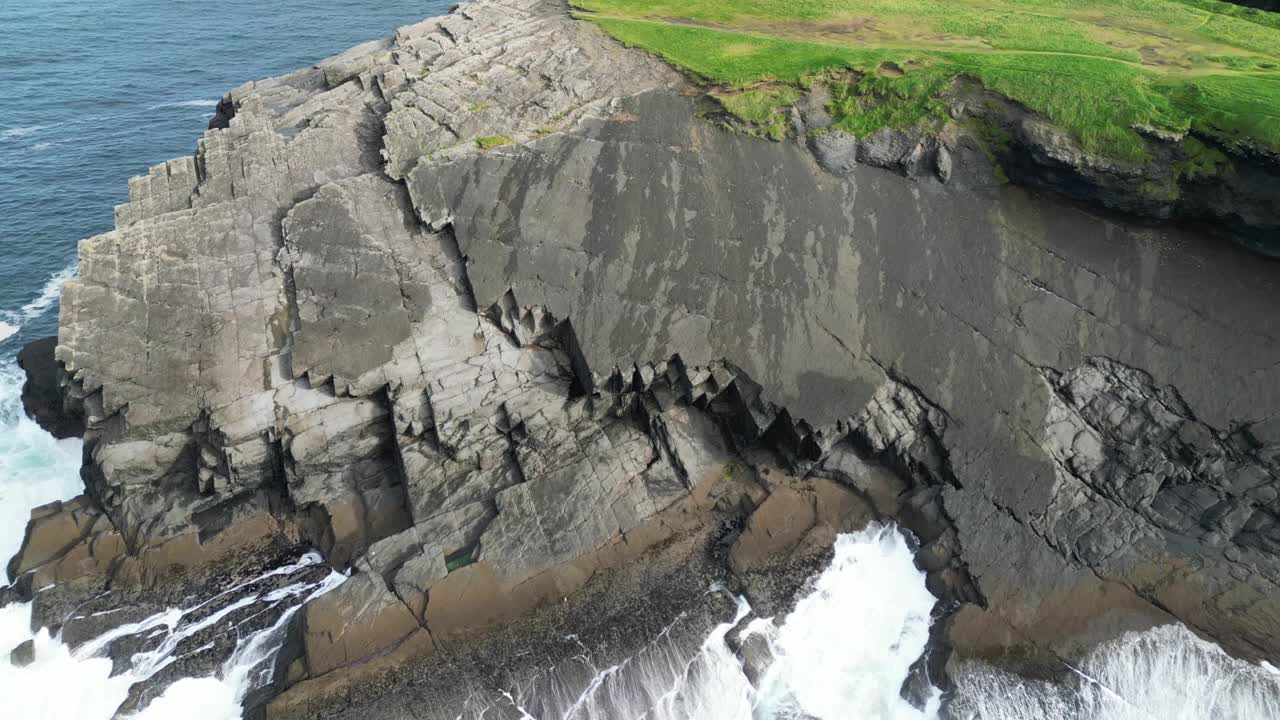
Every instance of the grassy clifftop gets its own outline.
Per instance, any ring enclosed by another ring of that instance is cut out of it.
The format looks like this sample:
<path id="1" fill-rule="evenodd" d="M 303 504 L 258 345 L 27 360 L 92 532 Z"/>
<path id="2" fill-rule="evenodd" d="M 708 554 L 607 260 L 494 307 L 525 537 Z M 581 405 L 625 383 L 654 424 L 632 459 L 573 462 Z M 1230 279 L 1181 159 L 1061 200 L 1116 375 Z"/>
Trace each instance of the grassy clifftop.
<path id="1" fill-rule="evenodd" d="M 647 49 L 716 86 L 727 108 L 747 120 L 767 124 L 777 108 L 795 99 L 795 89 L 824 74 L 855 69 L 862 77 L 833 87 L 832 111 L 840 127 L 862 137 L 881 128 L 944 123 L 947 109 L 942 97 L 962 75 L 1041 114 L 1074 135 L 1085 151 L 1119 161 L 1141 163 L 1148 153 L 1139 132 L 1199 133 L 1229 146 L 1280 150 L 1280 15 L 1210 0 L 572 0 L 581 13 L 627 44 Z"/>

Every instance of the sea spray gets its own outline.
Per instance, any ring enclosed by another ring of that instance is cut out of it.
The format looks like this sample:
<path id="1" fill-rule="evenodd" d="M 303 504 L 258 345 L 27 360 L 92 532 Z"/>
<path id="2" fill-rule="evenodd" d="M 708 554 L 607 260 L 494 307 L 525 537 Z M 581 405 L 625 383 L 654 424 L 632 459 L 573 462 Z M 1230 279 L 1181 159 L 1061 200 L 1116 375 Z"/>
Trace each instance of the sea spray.
<path id="1" fill-rule="evenodd" d="M 678 620 L 636 654 L 600 668 L 575 685 L 565 679 L 582 677 L 578 665 L 593 665 L 588 651 L 523 688 L 511 688 L 462 708 L 457 717 L 477 720 L 501 705 L 530 720 L 846 720 L 934 720 L 941 716 L 942 695 L 935 689 L 922 708 L 914 706 L 899 695 L 910 666 L 925 650 L 933 601 L 904 537 L 893 528 L 873 528 L 838 538 L 832 562 L 780 624 L 764 617 L 747 620 L 751 608 L 740 598 L 735 616 L 711 630 L 702 643 L 686 650 L 676 639 L 681 627 Z M 1176 624 L 1124 636 L 1099 647 L 1073 671 L 1065 668 L 1060 682 L 1033 681 L 974 664 L 963 665 L 948 717 L 967 720 L 1265 720 L 1280 717 L 1280 675 L 1272 669 L 1239 661 Z M 766 667 L 756 686 L 749 681 L 741 657 L 730 648 L 754 639 L 767 645 Z"/>
<path id="2" fill-rule="evenodd" d="M 10 346 L 3 341 L 18 335 L 24 324 L 42 316 L 55 306 L 63 285 L 76 274 L 76 265 L 70 265 L 49 277 L 35 297 L 16 310 L 0 312 L 0 395 L 0 569 L 19 550 L 32 508 L 58 500 L 70 499 L 84 491 L 80 476 L 83 444 L 79 439 L 56 440 L 26 416 L 22 406 L 21 395 L 26 376 L 14 361 Z"/>
<path id="3" fill-rule="evenodd" d="M 957 689 L 952 711 L 957 720 L 1242 720 L 1267 720 L 1280 717 L 1280 676 L 1269 669 L 1233 658 L 1217 646 L 1198 637 L 1181 625 L 1168 625 L 1126 634 L 1098 646 L 1058 683 L 1029 680 L 977 663 L 962 663 L 955 677 Z"/>
<path id="4" fill-rule="evenodd" d="M 738 598 L 735 615 L 712 629 L 701 642 L 690 647 L 680 641 L 681 623 L 679 619 L 637 653 L 601 668 L 575 686 L 564 679 L 581 677 L 580 666 L 594 663 L 588 651 L 523 688 L 513 688 L 463 709 L 458 717 L 478 720 L 501 704 L 532 720 L 782 720 L 786 718 L 893 720 L 927 720 L 937 715 L 937 692 L 926 708 L 916 708 L 898 694 L 912 665 L 925 649 L 935 598 L 926 590 L 924 574 L 915 567 L 909 543 L 897 529 L 874 525 L 863 531 L 838 537 L 832 561 L 781 623 L 767 618 L 748 619 L 751 609 L 744 599 Z M 768 647 L 758 687 L 752 684 L 737 653 L 731 648 L 754 637 Z"/>
<path id="5" fill-rule="evenodd" d="M 221 623 L 237 610 L 252 606 L 260 608 L 256 616 L 286 602 L 292 603 L 268 626 L 246 634 L 214 677 L 184 678 L 173 683 L 134 717 L 144 720 L 168 720 L 179 716 L 193 720 L 233 720 L 240 717 L 240 704 L 247 693 L 272 680 L 273 661 L 291 619 L 304 603 L 329 591 L 345 581 L 345 576 L 332 571 L 318 581 L 293 583 L 267 592 L 251 589 L 263 580 L 279 576 L 289 577 L 324 563 L 317 553 L 309 553 L 296 562 L 277 568 L 186 608 L 170 608 L 136 622 L 124 624 L 73 650 L 43 629 L 30 636 L 30 605 L 12 605 L 0 610 L 0 647 L 10 647 L 29 638 L 34 641 L 34 662 L 24 668 L 0 663 L 0 693 L 10 699 L 11 716 L 49 720 L 110 720 L 128 696 L 132 685 L 147 681 L 179 658 L 184 641 Z M 113 676 L 109 649 L 114 641 L 130 636 L 159 638 L 153 648 L 132 654 L 123 672 Z M 229 597 L 228 603 L 209 615 L 199 612 L 217 599 Z"/>
<path id="6" fill-rule="evenodd" d="M 23 414 L 20 397 L 24 376 L 12 362 L 2 362 L 0 366 L 0 569 L 19 550 L 32 508 L 57 500 L 69 499 L 84 491 L 80 476 L 82 442 L 77 439 L 56 440 Z"/>
<path id="7" fill-rule="evenodd" d="M 270 626 L 254 633 L 241 641 L 222 667 L 220 675 L 203 678 L 183 678 L 172 684 L 155 700 L 133 718 L 137 720 L 166 720 L 177 717 L 190 717 L 194 720 L 240 720 L 242 701 L 249 692 L 272 682 L 275 657 L 283 643 L 284 635 L 293 616 L 305 603 L 328 592 L 345 581 L 346 576 L 332 571 L 321 583 L 308 585 L 296 584 L 267 595 L 264 600 L 277 601 L 287 596 L 306 594 L 302 602 L 289 608 Z M 198 714 L 192 716 L 190 708 L 200 708 Z"/>
<path id="8" fill-rule="evenodd" d="M 0 661 L 0 691 L 5 699 L 5 717 L 49 720 L 106 720 L 111 717 L 111 711 L 104 712 L 104 708 L 115 709 L 126 699 L 131 682 L 125 675 L 111 676 L 112 660 L 106 657 L 78 657 L 43 628 L 32 637 L 29 629 L 30 605 L 11 605 L 0 610 L 1 624 L 8 629 L 0 632 L 0 648 L 8 648 L 25 639 L 30 639 L 34 642 L 35 661 L 22 668 Z"/>
<path id="9" fill-rule="evenodd" d="M 835 720 L 855 708 L 863 717 L 899 720 L 921 720 L 936 713 L 937 695 L 926 709 L 917 709 L 901 697 L 900 690 L 913 663 L 923 654 L 928 640 L 932 610 L 937 600 L 926 590 L 924 574 L 915 567 L 912 549 L 895 529 L 874 527 L 862 532 L 839 536 L 831 564 L 817 579 L 811 592 L 800 600 L 770 641 L 775 657 L 761 683 L 762 705 L 770 709 L 770 716 L 807 716 Z"/>
<path id="10" fill-rule="evenodd" d="M 15 311 L 7 310 L 0 311 L 0 343 L 17 335 L 22 329 L 24 325 L 44 315 L 55 306 L 60 296 L 62 288 L 66 282 L 77 275 L 77 265 L 73 264 L 60 270 L 49 277 L 36 296 Z"/>

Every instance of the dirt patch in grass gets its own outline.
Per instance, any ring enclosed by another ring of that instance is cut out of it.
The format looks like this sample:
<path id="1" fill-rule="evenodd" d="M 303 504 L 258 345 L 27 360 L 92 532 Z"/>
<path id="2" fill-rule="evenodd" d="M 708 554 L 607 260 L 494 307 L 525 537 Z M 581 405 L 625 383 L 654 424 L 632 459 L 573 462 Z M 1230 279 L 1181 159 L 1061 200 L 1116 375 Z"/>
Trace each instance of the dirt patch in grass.
<path id="1" fill-rule="evenodd" d="M 887 61 L 881 63 L 876 70 L 877 74 L 883 77 L 903 77 L 907 73 L 896 63 Z"/>
<path id="2" fill-rule="evenodd" d="M 853 17 L 830 22 L 816 23 L 811 26 L 814 33 L 821 34 L 838 35 L 858 37 L 865 37 L 878 31 L 880 23 L 876 18 L 868 17 Z"/>
<path id="3" fill-rule="evenodd" d="M 1153 46 L 1144 46 L 1137 49 L 1144 65 L 1159 67 L 1169 67 L 1172 63 L 1161 54 L 1159 49 Z"/>

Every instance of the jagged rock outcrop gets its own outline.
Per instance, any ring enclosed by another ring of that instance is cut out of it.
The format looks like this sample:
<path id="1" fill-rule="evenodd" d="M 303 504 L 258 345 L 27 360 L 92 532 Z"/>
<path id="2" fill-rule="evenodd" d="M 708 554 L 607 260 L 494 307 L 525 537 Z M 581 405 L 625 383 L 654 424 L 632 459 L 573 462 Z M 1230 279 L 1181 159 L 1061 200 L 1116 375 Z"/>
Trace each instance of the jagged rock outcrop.
<path id="1" fill-rule="evenodd" d="M 825 105 L 829 94 L 820 85 L 796 106 L 794 133 L 806 137 L 822 167 L 836 174 L 849 174 L 859 163 L 882 168 L 910 177 L 930 177 L 961 189 L 988 188 L 1008 182 L 1061 195 L 1085 204 L 1149 221 L 1193 223 L 1269 256 L 1280 254 L 1280 199 L 1274 189 L 1280 181 L 1280 157 L 1271 149 L 1244 144 L 1230 147 L 1211 137 L 1192 133 L 1170 135 L 1142 129 L 1146 159 L 1121 161 L 1085 151 L 1078 140 L 1042 116 L 971 81 L 959 81 L 943 98 L 951 118 L 940 130 L 885 128 L 861 139 L 833 127 Z"/>
<path id="2" fill-rule="evenodd" d="M 895 520 L 917 536 L 919 561 L 950 620 L 937 625 L 961 654 L 1028 665 L 1027 656 L 1069 657 L 1109 632 L 1179 619 L 1245 656 L 1279 652 L 1279 366 L 1275 270 L 1246 253 L 1177 229 L 1130 227 L 991 181 L 964 140 L 920 155 L 915 179 L 865 165 L 916 154 L 896 137 L 844 144 L 836 135 L 774 143 L 730 132 L 699 116 L 696 93 L 658 60 L 620 46 L 552 0 L 478 0 L 290 76 L 243 85 L 225 98 L 194 159 L 168 162 L 132 184 L 114 231 L 81 243 L 80 276 L 64 289 L 58 347 L 64 405 L 86 418 L 86 498 L 38 512 L 11 570 L 39 584 L 56 577 L 48 608 L 117 584 L 152 589 L 224 562 L 311 543 L 354 578 L 300 611 L 296 638 L 281 655 L 290 691 L 263 710 L 274 717 L 311 717 L 358 679 L 421 661 L 443 669 L 522 615 L 590 618 L 614 583 L 643 591 L 645 577 L 724 580 L 779 608 L 821 559 L 826 540 L 875 518 Z M 550 608 L 579 592 L 573 611 Z"/>
<path id="3" fill-rule="evenodd" d="M 18 354 L 17 361 L 27 378 L 22 389 L 22 401 L 25 412 L 56 438 L 80 437 L 84 432 L 84 421 L 75 402 L 65 402 L 60 387 L 60 368 L 54 357 L 57 337 L 50 337 L 27 344 Z"/>

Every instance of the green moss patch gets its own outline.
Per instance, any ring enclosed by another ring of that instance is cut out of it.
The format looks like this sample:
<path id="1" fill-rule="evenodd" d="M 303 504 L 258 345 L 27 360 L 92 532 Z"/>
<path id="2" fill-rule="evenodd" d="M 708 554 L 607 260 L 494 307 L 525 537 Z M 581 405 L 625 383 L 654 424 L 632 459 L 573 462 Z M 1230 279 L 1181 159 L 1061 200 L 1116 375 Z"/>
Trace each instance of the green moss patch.
<path id="1" fill-rule="evenodd" d="M 484 136 L 476 138 L 475 143 L 482 151 L 487 151 L 497 147 L 510 144 L 515 141 L 509 136 Z"/>
<path id="2" fill-rule="evenodd" d="M 784 139 L 788 130 L 785 109 L 795 103 L 799 98 L 800 90 L 794 86 L 777 85 L 750 89 L 712 93 L 713 97 L 731 114 L 748 125 L 757 134 L 776 140 Z"/>
<path id="3" fill-rule="evenodd" d="M 446 566 L 447 572 L 451 573 L 457 570 L 472 564 L 475 562 L 475 547 L 468 547 L 454 553 L 446 557 Z"/>

